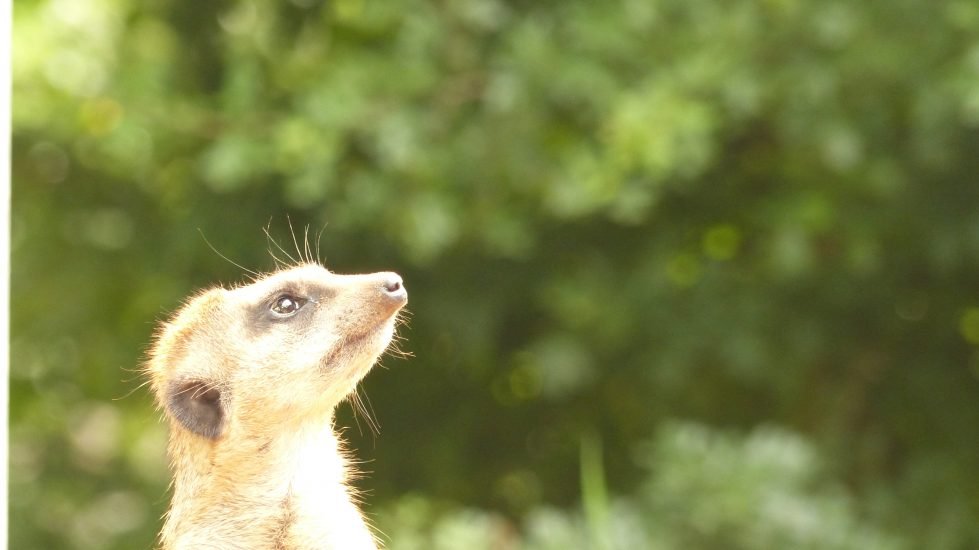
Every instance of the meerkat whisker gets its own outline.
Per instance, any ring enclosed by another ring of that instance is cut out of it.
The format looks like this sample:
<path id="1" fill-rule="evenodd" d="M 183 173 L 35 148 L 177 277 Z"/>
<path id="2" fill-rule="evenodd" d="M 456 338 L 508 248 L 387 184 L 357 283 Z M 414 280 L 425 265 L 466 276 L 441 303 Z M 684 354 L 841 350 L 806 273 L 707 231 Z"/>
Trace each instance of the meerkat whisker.
<path id="1" fill-rule="evenodd" d="M 302 265 L 303 262 L 297 260 L 276 241 L 271 235 L 268 228 L 263 228 L 269 243 L 274 246 L 288 258 L 289 262 L 279 261 L 273 253 L 273 258 L 274 258 L 281 263 L 280 269 L 283 267 L 296 267 Z"/>

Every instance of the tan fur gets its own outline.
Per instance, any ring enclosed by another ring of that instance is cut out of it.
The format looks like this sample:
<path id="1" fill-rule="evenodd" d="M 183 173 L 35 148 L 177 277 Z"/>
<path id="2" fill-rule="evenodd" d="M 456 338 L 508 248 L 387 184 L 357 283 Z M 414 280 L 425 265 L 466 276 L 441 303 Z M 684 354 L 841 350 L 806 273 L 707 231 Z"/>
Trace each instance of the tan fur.
<path id="1" fill-rule="evenodd" d="M 251 284 L 233 289 L 213 288 L 194 297 L 159 330 L 146 367 L 154 393 L 170 424 L 169 456 L 174 476 L 172 503 L 160 538 L 163 549 L 344 549 L 377 548 L 377 544 L 352 499 L 348 481 L 352 475 L 333 427 L 333 408 L 348 396 L 391 341 L 396 315 L 407 299 L 403 289 L 394 295 L 389 289 L 393 274 L 336 275 L 313 263 L 267 275 Z M 211 438 L 194 432 L 174 414 L 173 386 L 187 380 L 202 381 L 203 388 L 218 390 L 224 415 L 220 435 Z M 269 303 L 282 294 L 315 295 L 292 320 L 267 322 Z"/>

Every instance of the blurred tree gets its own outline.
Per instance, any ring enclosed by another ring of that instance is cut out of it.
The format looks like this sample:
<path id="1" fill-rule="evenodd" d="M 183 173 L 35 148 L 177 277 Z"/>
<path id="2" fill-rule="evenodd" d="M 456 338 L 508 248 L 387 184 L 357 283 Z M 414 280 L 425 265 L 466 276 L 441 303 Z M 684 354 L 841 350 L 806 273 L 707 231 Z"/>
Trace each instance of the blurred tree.
<path id="1" fill-rule="evenodd" d="M 698 425 L 666 423 L 651 448 L 639 453 L 651 474 L 634 497 L 586 503 L 584 515 L 543 507 L 527 515 L 525 539 L 519 540 L 506 520 L 492 514 L 471 510 L 436 511 L 425 499 L 402 499 L 380 519 L 390 527 L 391 550 L 472 548 L 481 549 L 524 547 L 534 549 L 598 548 L 699 549 L 811 548 L 816 549 L 885 549 L 908 548 L 907 542 L 858 521 L 847 492 L 820 477 L 821 463 L 811 447 L 800 436 L 763 426 L 745 437 L 715 432 Z"/>
<path id="2" fill-rule="evenodd" d="M 604 2 L 269 0 L 223 2 L 19 0 L 15 3 L 11 391 L 11 548 L 126 548 L 150 546 L 165 503 L 164 435 L 136 370 L 155 323 L 198 286 L 242 280 L 244 273 L 207 248 L 201 233 L 224 255 L 247 267 L 273 267 L 260 228 L 289 244 L 286 214 L 298 230 L 320 231 L 327 265 L 339 271 L 397 269 L 407 279 L 414 318 L 406 334 L 412 361 L 392 361 L 364 383 L 383 434 L 348 432 L 363 459 L 371 459 L 372 510 L 408 510 L 417 523 L 384 513 L 405 536 L 444 516 L 450 548 L 460 525 L 509 526 L 508 539 L 536 547 L 601 544 L 580 536 L 579 454 L 582 434 L 599 433 L 612 515 L 628 537 L 666 547 L 880 547 L 975 548 L 979 541 L 979 326 L 975 279 L 979 263 L 979 5 L 970 0 L 865 2 L 654 0 Z M 782 426 L 775 439 L 807 463 L 789 473 L 752 455 L 760 424 Z"/>

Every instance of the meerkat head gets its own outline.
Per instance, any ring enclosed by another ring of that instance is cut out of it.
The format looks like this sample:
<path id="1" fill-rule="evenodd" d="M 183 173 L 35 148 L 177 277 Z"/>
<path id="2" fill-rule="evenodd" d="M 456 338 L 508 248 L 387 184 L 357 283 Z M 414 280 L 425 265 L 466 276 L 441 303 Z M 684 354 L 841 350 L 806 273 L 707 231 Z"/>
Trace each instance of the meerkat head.
<path id="1" fill-rule="evenodd" d="M 407 301 L 407 293 L 398 274 L 386 272 L 366 275 L 338 275 L 312 263 L 268 275 L 248 285 L 232 289 L 214 288 L 195 296 L 162 327 L 146 365 L 157 401 L 178 428 L 208 439 L 254 435 L 256 431 L 277 430 L 311 421 L 322 421 L 340 401 L 347 397 L 388 346 L 394 334 L 396 316 Z"/>

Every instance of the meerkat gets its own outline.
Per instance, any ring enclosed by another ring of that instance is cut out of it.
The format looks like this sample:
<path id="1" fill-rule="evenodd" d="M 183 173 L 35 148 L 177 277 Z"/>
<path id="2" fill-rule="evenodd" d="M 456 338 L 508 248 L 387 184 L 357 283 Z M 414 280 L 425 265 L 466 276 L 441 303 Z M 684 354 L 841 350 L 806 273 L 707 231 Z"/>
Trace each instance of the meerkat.
<path id="1" fill-rule="evenodd" d="M 229 289 L 218 287 L 196 294 L 159 329 L 145 366 L 152 390 L 170 426 L 168 454 L 173 476 L 173 498 L 159 539 L 162 549 L 376 549 L 378 542 L 356 505 L 356 494 L 348 484 L 352 471 L 333 425 L 334 408 L 351 393 L 392 341 L 397 316 L 407 301 L 407 292 L 398 274 L 386 272 L 363 275 L 339 275 L 317 264 L 303 264 L 258 278 L 250 284 Z"/>

